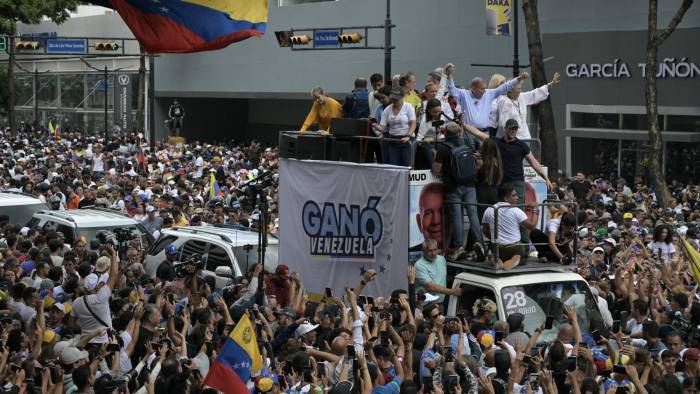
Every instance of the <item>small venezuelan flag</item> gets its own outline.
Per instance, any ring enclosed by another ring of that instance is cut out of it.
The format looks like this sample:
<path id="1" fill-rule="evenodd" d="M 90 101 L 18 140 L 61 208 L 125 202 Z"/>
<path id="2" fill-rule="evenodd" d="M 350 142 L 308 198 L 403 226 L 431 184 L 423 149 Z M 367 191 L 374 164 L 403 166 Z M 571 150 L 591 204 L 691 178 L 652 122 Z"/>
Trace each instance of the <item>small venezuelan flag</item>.
<path id="1" fill-rule="evenodd" d="M 209 199 L 210 201 L 216 199 L 217 197 L 221 195 L 221 191 L 217 181 L 216 180 L 215 173 L 211 171 L 210 175 L 209 190 Z"/>
<path id="2" fill-rule="evenodd" d="M 232 43 L 254 36 L 264 35 L 268 19 L 268 0 L 91 0 L 91 3 L 101 5 L 116 10 L 148 53 L 183 53 L 214 50 L 225 47 Z"/>
<path id="3" fill-rule="evenodd" d="M 227 394 L 240 394 L 249 392 L 246 386 L 252 372 L 260 371 L 263 367 L 263 361 L 258 346 L 255 331 L 248 316 L 244 314 L 224 344 L 203 382 L 203 386 L 208 386 Z"/>

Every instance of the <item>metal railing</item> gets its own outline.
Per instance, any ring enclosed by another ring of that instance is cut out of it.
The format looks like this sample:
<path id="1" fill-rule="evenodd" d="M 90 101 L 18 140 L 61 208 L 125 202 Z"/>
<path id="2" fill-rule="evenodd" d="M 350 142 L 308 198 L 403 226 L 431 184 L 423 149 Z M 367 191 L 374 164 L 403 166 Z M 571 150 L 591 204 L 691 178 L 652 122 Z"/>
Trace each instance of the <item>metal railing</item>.
<path id="1" fill-rule="evenodd" d="M 464 233 L 468 234 L 471 224 L 465 228 L 464 215 L 463 208 L 471 206 L 494 209 L 493 218 L 493 228 L 488 229 L 493 233 L 493 239 L 490 239 L 491 234 L 487 234 L 491 248 L 485 248 L 488 255 L 488 249 L 492 249 L 494 258 L 493 262 L 496 264 L 499 258 L 499 246 L 506 245 L 513 245 L 526 247 L 530 245 L 541 246 L 548 245 L 548 242 L 540 243 L 534 243 L 530 240 L 526 243 L 502 244 L 499 240 L 499 211 L 505 209 L 515 209 L 532 208 L 532 206 L 527 204 L 503 205 L 495 205 L 480 203 L 454 202 L 443 201 L 442 211 L 443 219 L 449 214 L 449 204 L 459 204 L 462 210 L 463 232 L 460 236 L 463 240 Z M 551 200 L 547 199 L 537 204 L 539 219 L 544 233 L 546 234 L 544 210 L 550 207 L 562 207 L 560 206 L 573 207 L 569 211 L 573 213 L 576 218 L 576 224 L 575 228 L 578 228 L 578 204 L 574 201 L 569 201 Z M 442 219 L 442 235 L 446 234 L 446 220 Z M 575 246 L 572 251 L 572 260 L 575 262 L 577 251 Z M 443 246 L 449 244 L 450 239 L 443 239 Z M 483 238 L 484 237 L 480 221 L 479 228 Z M 487 256 L 485 261 L 489 261 Z M 519 225 L 519 232 L 521 231 Z"/>

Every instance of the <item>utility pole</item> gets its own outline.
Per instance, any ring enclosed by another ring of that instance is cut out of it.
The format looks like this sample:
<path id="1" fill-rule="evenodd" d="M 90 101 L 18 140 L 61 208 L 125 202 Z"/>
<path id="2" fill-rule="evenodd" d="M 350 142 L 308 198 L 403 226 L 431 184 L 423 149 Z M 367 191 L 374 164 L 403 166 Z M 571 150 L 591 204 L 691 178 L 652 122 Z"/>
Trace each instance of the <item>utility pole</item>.
<path id="1" fill-rule="evenodd" d="M 14 109 L 15 103 L 15 92 L 14 69 L 14 56 L 15 40 L 14 35 L 10 35 L 9 37 L 8 54 L 9 52 L 8 71 L 8 92 L 9 98 L 8 107 L 8 118 L 10 130 L 11 134 L 15 132 L 15 113 Z"/>
<path id="2" fill-rule="evenodd" d="M 104 121 L 105 139 L 107 139 L 110 134 L 108 130 L 108 89 L 109 85 L 108 80 L 109 75 L 108 74 L 108 69 L 106 65 L 104 68 Z"/>
<path id="3" fill-rule="evenodd" d="M 154 84 L 155 86 L 155 59 L 152 54 L 149 58 L 149 108 L 149 145 L 151 150 L 152 155 L 155 151 L 155 124 L 156 126 L 155 117 L 155 109 L 156 101 Z"/>
<path id="4" fill-rule="evenodd" d="M 39 126 L 39 116 L 38 103 L 39 81 L 39 74 L 37 68 L 35 64 L 33 75 L 34 103 L 33 102 L 34 112 L 34 122 L 35 126 Z"/>
<path id="5" fill-rule="evenodd" d="M 385 84 L 391 85 L 392 75 L 391 76 L 392 42 L 392 26 L 390 8 L 391 0 L 386 0 L 386 6 L 385 33 L 385 42 L 384 69 Z"/>

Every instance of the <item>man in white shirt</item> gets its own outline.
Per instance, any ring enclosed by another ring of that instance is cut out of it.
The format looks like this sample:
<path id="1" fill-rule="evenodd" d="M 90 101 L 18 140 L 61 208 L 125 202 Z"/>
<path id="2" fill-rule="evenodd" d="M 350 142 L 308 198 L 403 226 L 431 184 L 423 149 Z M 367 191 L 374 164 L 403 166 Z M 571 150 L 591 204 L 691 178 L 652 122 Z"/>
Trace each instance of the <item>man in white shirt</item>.
<path id="1" fill-rule="evenodd" d="M 520 226 L 522 224 L 529 230 L 536 228 L 538 216 L 537 204 L 534 201 L 531 205 L 533 215 L 530 219 L 522 209 L 515 207 L 508 207 L 519 203 L 518 195 L 514 188 L 510 186 L 501 186 L 498 191 L 498 195 L 500 202 L 491 207 L 487 208 L 482 219 L 482 226 L 484 233 L 490 234 L 491 245 L 493 251 L 496 244 L 498 247 L 498 260 L 496 263 L 497 268 L 502 268 L 507 270 L 515 267 L 519 264 L 521 256 L 526 255 L 527 251 L 526 245 L 521 243 Z M 498 207 L 497 237 L 494 236 L 494 208 Z"/>
<path id="2" fill-rule="evenodd" d="M 522 94 L 522 81 L 516 84 L 504 95 L 498 97 L 496 102 L 497 118 L 497 137 L 502 138 L 505 134 L 505 124 L 508 119 L 515 119 L 518 123 L 518 131 L 516 137 L 521 140 L 528 140 L 532 138 L 528 126 L 527 119 L 528 107 L 545 100 L 549 97 L 549 89 L 560 82 L 560 77 L 558 72 L 554 74 L 552 81 L 545 85 Z"/>
<path id="3" fill-rule="evenodd" d="M 109 303 L 111 292 L 117 282 L 119 267 L 119 260 L 116 253 L 112 247 L 108 246 L 108 252 L 110 256 L 110 268 L 108 274 L 91 274 L 86 277 L 84 281 L 84 286 L 87 294 L 76 299 L 72 305 L 71 316 L 69 324 L 73 327 L 78 327 L 83 334 L 92 332 L 102 327 L 112 328 L 112 321 Z M 109 342 L 107 333 L 102 334 L 93 338 L 90 342 L 101 344 Z"/>

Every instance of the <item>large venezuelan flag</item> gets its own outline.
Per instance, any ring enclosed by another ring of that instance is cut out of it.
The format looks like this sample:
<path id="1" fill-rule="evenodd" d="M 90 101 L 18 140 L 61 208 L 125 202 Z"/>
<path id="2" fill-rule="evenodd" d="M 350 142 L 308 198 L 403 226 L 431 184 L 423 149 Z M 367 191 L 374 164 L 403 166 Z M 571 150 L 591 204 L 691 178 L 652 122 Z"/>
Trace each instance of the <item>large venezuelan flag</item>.
<path id="1" fill-rule="evenodd" d="M 263 367 L 262 358 L 260 354 L 254 329 L 247 315 L 245 313 L 225 342 L 202 384 L 214 388 L 226 394 L 240 394 L 249 392 L 246 385 L 250 377 L 251 371 L 260 371 Z"/>
<path id="2" fill-rule="evenodd" d="M 178 53 L 204 51 L 220 49 L 234 42 L 243 40 L 253 36 L 261 36 L 265 31 L 268 18 L 268 0 L 93 0 L 89 2 L 114 9 L 119 13 L 147 53 Z"/>

